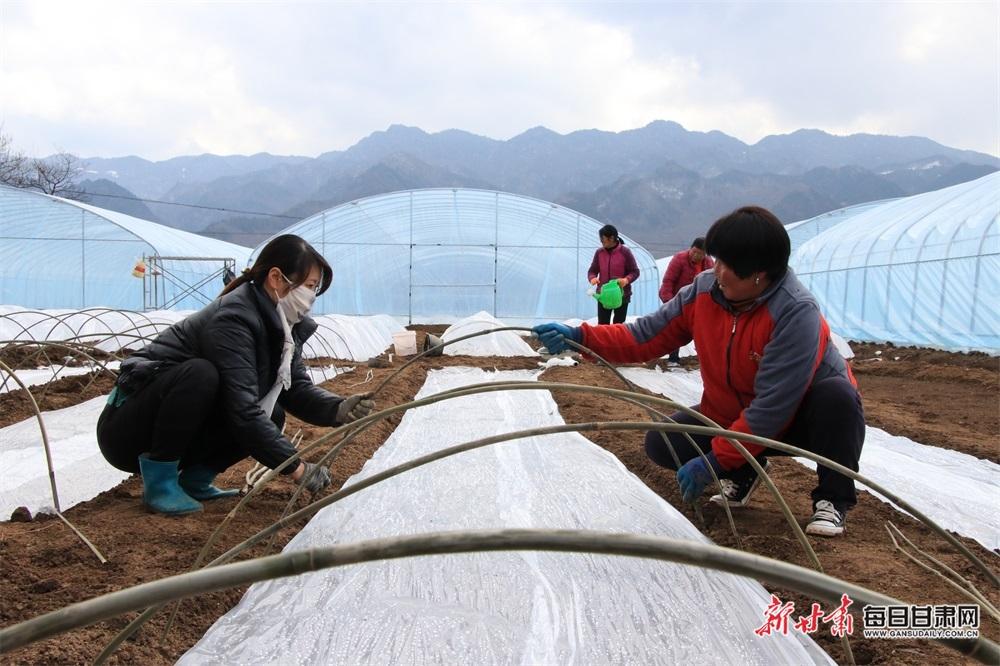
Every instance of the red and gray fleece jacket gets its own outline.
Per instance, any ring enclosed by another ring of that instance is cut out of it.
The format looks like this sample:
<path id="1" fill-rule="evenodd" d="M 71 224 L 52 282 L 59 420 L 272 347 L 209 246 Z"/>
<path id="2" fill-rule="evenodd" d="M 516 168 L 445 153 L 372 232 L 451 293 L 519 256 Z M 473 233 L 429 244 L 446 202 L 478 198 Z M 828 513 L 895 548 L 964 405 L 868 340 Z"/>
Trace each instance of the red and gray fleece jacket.
<path id="1" fill-rule="evenodd" d="M 783 277 L 775 281 L 746 311 L 736 313 L 722 295 L 712 272 L 703 272 L 654 313 L 627 324 L 598 326 L 582 325 L 582 343 L 609 361 L 622 363 L 643 362 L 658 358 L 694 340 L 699 358 L 704 390 L 698 410 L 725 428 L 778 440 L 791 424 L 803 398 L 814 382 L 838 375 L 858 386 L 847 364 L 831 342 L 829 326 L 821 315 L 816 300 L 789 269 Z M 723 469 L 734 469 L 745 464 L 744 457 L 721 436 L 712 439 L 712 450 Z M 746 442 L 742 443 L 755 456 L 765 447 Z"/>

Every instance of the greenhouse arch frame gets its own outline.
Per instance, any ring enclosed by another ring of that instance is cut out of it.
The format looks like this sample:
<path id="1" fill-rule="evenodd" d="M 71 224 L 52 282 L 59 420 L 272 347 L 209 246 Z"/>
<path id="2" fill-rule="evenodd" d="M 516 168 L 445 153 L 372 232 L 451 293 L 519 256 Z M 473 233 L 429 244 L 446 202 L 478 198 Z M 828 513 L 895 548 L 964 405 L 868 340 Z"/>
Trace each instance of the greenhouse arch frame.
<path id="1" fill-rule="evenodd" d="M 794 251 L 790 261 L 798 276 L 817 298 L 830 325 L 839 334 L 850 339 L 934 347 L 955 351 L 978 351 L 1000 354 L 1000 311 L 990 304 L 1000 267 L 1000 171 L 978 179 L 932 192 L 846 209 L 837 223 L 800 244 Z M 839 212 L 826 215 L 834 219 Z"/>
<path id="2" fill-rule="evenodd" d="M 246 264 L 251 249 L 105 209 L 28 190 L 0 185 L 0 303 L 31 308 L 70 308 L 105 307 L 138 311 L 161 309 L 195 310 L 214 300 L 223 287 L 223 276 Z"/>
<path id="3" fill-rule="evenodd" d="M 587 292 L 587 271 L 598 246 L 601 222 L 552 202 L 500 191 L 463 188 L 429 188 L 393 192 L 355 200 L 327 209 L 288 227 L 282 232 L 301 236 L 320 251 L 333 267 L 334 285 L 314 305 L 314 312 L 358 315 L 389 314 L 408 323 L 446 323 L 482 310 L 511 323 L 533 323 L 555 319 L 590 318 L 596 315 L 596 302 Z M 639 266 L 641 275 L 634 285 L 629 315 L 646 314 L 658 307 L 659 273 L 651 253 L 623 235 Z M 266 242 L 253 250 L 252 262 Z"/>

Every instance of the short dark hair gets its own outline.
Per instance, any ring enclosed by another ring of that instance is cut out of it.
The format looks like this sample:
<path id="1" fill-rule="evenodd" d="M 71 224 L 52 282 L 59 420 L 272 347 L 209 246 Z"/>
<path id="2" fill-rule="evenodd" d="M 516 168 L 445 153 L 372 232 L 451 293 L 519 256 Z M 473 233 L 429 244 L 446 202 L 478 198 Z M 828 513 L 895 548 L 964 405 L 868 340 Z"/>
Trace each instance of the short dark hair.
<path id="1" fill-rule="evenodd" d="M 610 224 L 605 224 L 599 231 L 599 235 L 602 237 L 612 238 L 620 241 L 617 228 Z"/>
<path id="2" fill-rule="evenodd" d="M 226 294 L 248 281 L 262 284 L 271 268 L 276 266 L 291 281 L 293 287 L 302 284 L 307 278 L 310 271 L 314 266 L 322 271 L 322 283 L 318 293 L 322 295 L 329 287 L 332 280 L 332 269 L 323 256 L 301 237 L 291 234 L 285 234 L 276 237 L 267 243 L 261 251 L 252 267 L 245 270 L 242 275 L 228 283 L 221 294 Z"/>
<path id="3" fill-rule="evenodd" d="M 706 236 L 706 252 L 724 262 L 741 278 L 746 278 L 757 272 L 764 271 L 771 280 L 779 279 L 786 271 L 790 254 L 790 239 L 783 225 L 773 213 L 759 206 L 746 206 L 720 218 L 711 226 Z"/>
<path id="4" fill-rule="evenodd" d="M 696 237 L 691 244 L 691 248 L 697 248 L 695 249 L 705 250 L 705 237 Z"/>

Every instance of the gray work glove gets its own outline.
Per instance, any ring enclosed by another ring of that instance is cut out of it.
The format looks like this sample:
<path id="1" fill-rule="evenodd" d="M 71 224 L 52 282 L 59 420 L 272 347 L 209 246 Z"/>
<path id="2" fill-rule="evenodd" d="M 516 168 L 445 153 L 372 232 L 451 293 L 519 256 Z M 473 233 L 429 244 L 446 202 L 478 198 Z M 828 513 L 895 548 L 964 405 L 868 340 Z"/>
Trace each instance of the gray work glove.
<path id="1" fill-rule="evenodd" d="M 335 418 L 337 423 L 344 424 L 353 422 L 368 415 L 374 409 L 375 405 L 374 401 L 370 399 L 370 394 L 356 394 L 344 399 L 338 407 Z"/>
<path id="2" fill-rule="evenodd" d="M 327 468 L 310 462 L 303 462 L 305 469 L 302 475 L 296 483 L 303 486 L 307 490 L 312 493 L 319 492 L 331 484 L 331 476 Z"/>

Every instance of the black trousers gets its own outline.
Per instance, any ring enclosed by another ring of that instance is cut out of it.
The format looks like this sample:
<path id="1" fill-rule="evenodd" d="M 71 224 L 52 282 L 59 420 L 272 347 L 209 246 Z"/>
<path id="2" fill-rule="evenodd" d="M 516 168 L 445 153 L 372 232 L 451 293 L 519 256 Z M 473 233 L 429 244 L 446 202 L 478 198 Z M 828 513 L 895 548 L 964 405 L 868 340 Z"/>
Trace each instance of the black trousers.
<path id="1" fill-rule="evenodd" d="M 228 432 L 218 399 L 219 375 L 213 364 L 205 359 L 192 359 L 181 364 L 157 371 L 147 383 L 132 394 L 119 406 L 106 405 L 98 421 L 97 432 L 99 447 L 106 460 L 120 470 L 135 473 L 139 471 L 138 456 L 147 453 L 150 459 L 158 461 L 180 461 L 180 468 L 203 464 L 218 474 L 249 454 Z M 280 428 L 284 422 L 284 411 L 276 405 L 272 418 Z"/>
<path id="2" fill-rule="evenodd" d="M 613 323 L 623 323 L 626 319 L 629 302 L 629 300 L 623 300 L 621 306 L 613 310 L 606 308 L 599 303 L 597 304 L 598 312 L 598 325 L 606 325 L 612 322 L 612 313 L 614 314 Z"/>
<path id="3" fill-rule="evenodd" d="M 863 445 L 865 433 L 864 412 L 859 394 L 847 379 L 834 377 L 816 383 L 806 395 L 789 429 L 780 440 L 784 442 L 826 457 L 856 472 Z M 823 466 L 817 466 L 818 484 L 811 494 L 813 505 L 820 500 L 829 500 L 842 513 L 856 505 L 857 497 L 853 480 Z M 644 439 L 647 456 L 656 464 L 673 470 L 677 467 L 659 431 L 649 431 Z M 697 456 L 697 452 L 681 433 L 665 433 L 682 465 Z M 739 482 L 756 474 L 748 463 L 734 470 L 729 470 L 719 476 Z M 711 437 L 691 434 L 691 437 L 706 454 L 711 450 Z M 694 418 L 678 411 L 671 416 L 676 422 L 687 424 L 702 424 Z M 766 449 L 755 457 L 762 465 L 767 457 L 790 455 L 773 449 Z"/>

